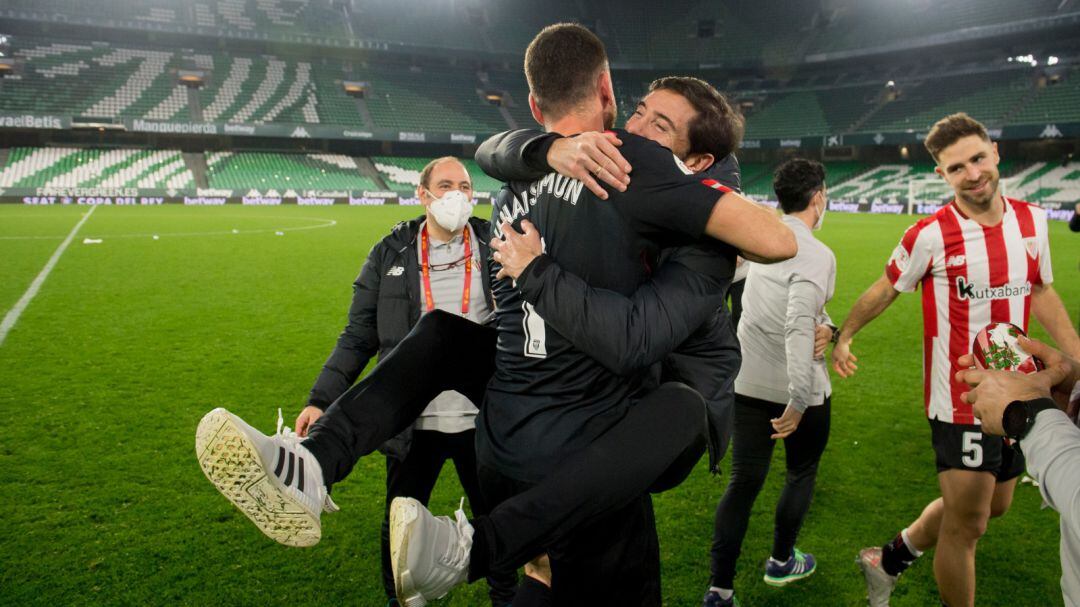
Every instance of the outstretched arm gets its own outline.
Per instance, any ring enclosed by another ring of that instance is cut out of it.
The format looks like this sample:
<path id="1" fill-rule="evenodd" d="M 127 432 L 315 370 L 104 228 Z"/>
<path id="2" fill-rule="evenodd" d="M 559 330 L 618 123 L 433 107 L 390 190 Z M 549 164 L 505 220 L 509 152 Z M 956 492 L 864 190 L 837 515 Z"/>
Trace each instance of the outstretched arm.
<path id="1" fill-rule="evenodd" d="M 499 133 L 486 140 L 480 145 L 475 154 L 475 159 L 480 168 L 494 179 L 505 182 L 512 181 L 529 181 L 538 179 L 551 171 L 545 164 L 544 160 L 547 150 L 560 135 L 533 129 L 519 129 Z"/>
<path id="2" fill-rule="evenodd" d="M 893 286 L 886 275 L 884 275 L 876 281 L 858 299 L 841 327 L 837 342 L 832 352 L 832 357 L 834 370 L 843 377 L 850 377 L 857 369 L 856 363 L 857 359 L 849 350 L 854 336 L 859 330 L 882 313 L 897 297 L 899 293 Z"/>
<path id="3" fill-rule="evenodd" d="M 580 181 L 599 198 L 608 199 L 608 193 L 600 182 L 624 192 L 629 182 L 630 165 L 616 149 L 623 144 L 613 132 L 587 132 L 565 138 L 556 133 L 547 133 L 537 130 L 505 131 L 488 139 L 477 150 L 475 158 L 481 169 L 494 178 L 503 181 L 534 181 L 553 171 Z M 739 170 L 736 162 L 734 170 Z"/>
<path id="4" fill-rule="evenodd" d="M 709 236 L 738 248 L 744 258 L 760 263 L 774 263 L 794 257 L 798 249 L 794 234 L 780 219 L 775 212 L 755 203 L 732 190 L 724 194 L 716 203 L 706 225 L 705 233 Z"/>

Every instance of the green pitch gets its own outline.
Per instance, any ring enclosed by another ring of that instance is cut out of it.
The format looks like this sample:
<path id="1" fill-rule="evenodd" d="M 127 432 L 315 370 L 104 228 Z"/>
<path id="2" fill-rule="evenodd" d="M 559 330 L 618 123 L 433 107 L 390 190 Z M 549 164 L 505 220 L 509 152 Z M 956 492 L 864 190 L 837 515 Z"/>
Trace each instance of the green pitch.
<path id="1" fill-rule="evenodd" d="M 270 433 L 279 406 L 293 419 L 345 321 L 353 281 L 371 245 L 397 221 L 417 214 L 417 208 L 267 208 L 103 207 L 91 216 L 0 348 L 0 407 L 6 427 L 0 445 L 0 605 L 383 605 L 378 549 L 385 465 L 379 454 L 364 459 L 333 494 L 342 512 L 324 517 L 323 543 L 311 549 L 286 549 L 263 536 L 205 480 L 193 456 L 194 430 L 202 414 L 223 405 Z M 864 605 L 864 582 L 853 560 L 859 548 L 888 540 L 938 494 L 921 393 L 921 321 L 918 295 L 908 295 L 856 338 L 861 371 L 851 380 L 834 380 L 833 431 L 799 547 L 820 561 L 817 574 L 786 589 L 768 588 L 761 579 L 772 536 L 772 512 L 783 475 L 782 448 L 777 449 L 774 473 L 756 504 L 735 585 L 744 605 Z M 978 550 L 979 605 L 1059 605 L 1058 518 L 1030 486 L 1019 486 L 1010 514 L 992 523 Z M 714 509 L 727 477 L 711 478 L 703 465 L 685 484 L 655 499 L 663 562 L 665 602 L 673 606 L 697 605 L 707 584 Z M 0 316 L 15 304 L 87 208 L 2 206 L 0 210 Z M 841 321 L 857 295 L 878 277 L 909 218 L 831 214 L 820 235 L 837 253 L 839 277 L 831 315 Z M 1080 238 L 1056 223 L 1051 226 L 1056 285 L 1075 321 L 1080 305 Z M 936 605 L 931 559 L 924 558 L 902 578 L 893 605 Z M 450 467 L 434 493 L 432 510 L 449 515 L 462 492 Z M 477 606 L 487 604 L 485 585 L 459 589 L 440 605 Z"/>

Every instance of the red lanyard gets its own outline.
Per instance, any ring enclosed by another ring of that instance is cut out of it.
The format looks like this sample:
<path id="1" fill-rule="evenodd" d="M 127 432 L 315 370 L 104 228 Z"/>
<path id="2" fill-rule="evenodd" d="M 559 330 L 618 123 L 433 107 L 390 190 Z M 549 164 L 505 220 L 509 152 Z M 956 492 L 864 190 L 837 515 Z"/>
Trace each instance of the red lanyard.
<path id="1" fill-rule="evenodd" d="M 431 289 L 429 255 L 429 241 L 427 225 L 421 231 L 421 246 L 422 278 L 427 312 L 433 311 L 435 307 Z M 470 298 L 472 268 L 473 262 L 470 241 L 470 231 L 467 225 L 463 232 L 465 268 L 465 275 L 461 309 L 463 315 L 468 314 Z"/>

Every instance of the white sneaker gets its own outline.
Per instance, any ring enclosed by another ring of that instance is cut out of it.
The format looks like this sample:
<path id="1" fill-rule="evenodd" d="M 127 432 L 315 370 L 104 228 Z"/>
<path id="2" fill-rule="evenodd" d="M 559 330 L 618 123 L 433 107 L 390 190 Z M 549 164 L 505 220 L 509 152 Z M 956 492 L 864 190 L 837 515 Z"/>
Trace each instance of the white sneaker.
<path id="1" fill-rule="evenodd" d="M 423 607 L 428 600 L 440 598 L 456 586 L 466 582 L 474 531 L 461 507 L 455 513 L 455 520 L 445 517 L 435 517 L 416 499 L 399 497 L 393 500 L 390 511 L 390 542 L 391 560 L 398 600 L 406 607 Z"/>
<path id="2" fill-rule="evenodd" d="M 882 568 L 882 547 L 869 547 L 861 550 L 856 560 L 864 574 L 868 592 L 868 602 L 871 607 L 888 607 L 891 594 L 899 577 L 890 575 Z"/>
<path id="3" fill-rule="evenodd" d="M 245 514 L 263 533 L 282 544 L 300 547 L 311 546 L 319 542 L 321 535 L 320 515 L 322 511 L 333 512 L 338 510 L 326 491 L 320 466 L 312 454 L 299 444 L 301 439 L 287 427 L 283 427 L 280 409 L 278 415 L 278 430 L 274 436 L 266 436 L 223 408 L 217 408 L 204 416 L 198 427 L 196 437 L 196 456 L 205 475 L 223 495 Z"/>

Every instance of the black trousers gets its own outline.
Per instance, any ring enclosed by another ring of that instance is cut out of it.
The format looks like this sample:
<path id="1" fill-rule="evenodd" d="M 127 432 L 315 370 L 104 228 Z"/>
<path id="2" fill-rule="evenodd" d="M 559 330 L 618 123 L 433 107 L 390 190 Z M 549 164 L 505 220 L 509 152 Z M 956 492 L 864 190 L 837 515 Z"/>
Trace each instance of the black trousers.
<path id="1" fill-rule="evenodd" d="M 409 451 L 404 458 L 387 457 L 386 498 L 381 538 L 383 583 L 387 596 L 392 598 L 396 596 L 389 551 L 389 507 L 395 497 L 411 497 L 427 505 L 444 463 L 452 460 L 474 516 L 488 513 L 490 508 L 480 489 L 477 473 L 475 450 L 475 430 L 449 434 L 435 431 L 417 430 L 413 432 Z M 495 573 L 488 576 L 492 606 L 503 607 L 510 604 L 514 597 L 517 580 L 513 568 L 509 572 Z"/>
<path id="2" fill-rule="evenodd" d="M 309 437 L 302 443 L 319 461 L 328 487 L 345 478 L 360 458 L 373 452 L 383 443 L 411 426 L 431 401 L 444 390 L 455 389 L 475 403 L 482 402 L 485 387 L 494 371 L 495 330 L 438 310 L 423 316 L 407 337 L 376 365 L 375 369 L 332 404 L 309 431 Z M 447 458 L 453 461 L 474 515 L 488 513 L 491 503 L 484 498 L 477 482 L 475 456 L 475 430 L 455 436 L 416 430 L 405 460 L 387 458 L 386 515 L 394 497 L 408 496 L 427 504 L 440 470 Z M 488 580 L 492 605 L 506 605 L 512 600 L 517 580 L 516 566 L 505 569 L 492 569 Z M 387 596 L 394 596 L 394 584 L 390 565 L 388 516 L 384 516 L 382 527 L 382 577 Z"/>
<path id="3" fill-rule="evenodd" d="M 373 452 L 383 443 L 411 426 L 430 402 L 444 390 L 457 390 L 474 403 L 482 403 L 486 386 L 494 371 L 496 333 L 494 329 L 442 311 L 437 310 L 423 316 L 402 342 L 380 361 L 372 371 L 335 401 L 309 430 L 309 438 L 302 443 L 319 460 L 327 487 L 345 478 L 360 458 Z"/>
<path id="4" fill-rule="evenodd" d="M 560 463 L 560 469 L 535 486 L 517 483 L 481 467 L 480 481 L 485 493 L 493 489 L 501 498 L 489 516 L 474 519 L 475 532 L 469 579 L 477 579 L 490 571 L 520 565 L 545 551 L 552 561 L 553 605 L 634 605 L 651 606 L 660 604 L 658 550 L 650 494 L 676 487 L 687 477 L 705 450 L 707 435 L 704 402 L 698 393 L 679 383 L 664 384 L 631 406 L 626 416 L 584 450 Z"/>
<path id="5" fill-rule="evenodd" d="M 748 524 L 752 507 L 769 471 L 775 441 L 769 437 L 775 432 L 769 420 L 781 417 L 786 405 L 735 394 L 735 404 L 731 478 L 716 511 L 714 537 L 712 549 L 712 586 L 732 589 L 736 565 Z M 785 438 L 786 480 L 776 508 L 772 557 L 785 562 L 792 553 L 797 536 L 810 505 L 820 460 L 828 441 L 830 421 L 830 399 L 826 398 L 823 405 L 808 408 L 795 432 Z"/>
<path id="6" fill-rule="evenodd" d="M 490 571 L 512 571 L 554 546 L 556 551 L 576 533 L 583 533 L 592 525 L 603 525 L 605 517 L 637 504 L 639 509 L 646 494 L 672 488 L 684 480 L 705 450 L 708 434 L 704 401 L 698 393 L 682 384 L 666 383 L 630 407 L 627 415 L 586 449 L 560 463 L 560 470 L 535 486 L 518 485 L 495 490 L 504 501 L 492 500 L 492 513 L 473 520 L 476 532 L 470 566 L 470 580 L 487 576 Z M 446 389 L 458 390 L 474 402 L 482 402 L 483 391 L 494 370 L 495 330 L 437 310 L 422 317 L 411 333 L 364 378 L 335 402 L 313 426 L 303 444 L 319 460 L 328 486 L 345 478 L 358 459 L 413 423 L 429 401 Z M 619 532 L 595 539 L 601 545 L 618 541 Z M 573 588 L 572 577 L 560 576 L 567 579 L 567 587 Z M 637 587 L 644 589 L 644 581 L 639 579 Z M 481 491 L 489 491 L 482 480 Z"/>
<path id="7" fill-rule="evenodd" d="M 746 279 L 731 283 L 728 293 L 730 300 L 729 305 L 732 321 L 732 328 L 737 331 L 739 321 L 741 317 L 742 309 L 742 296 L 744 291 Z"/>

